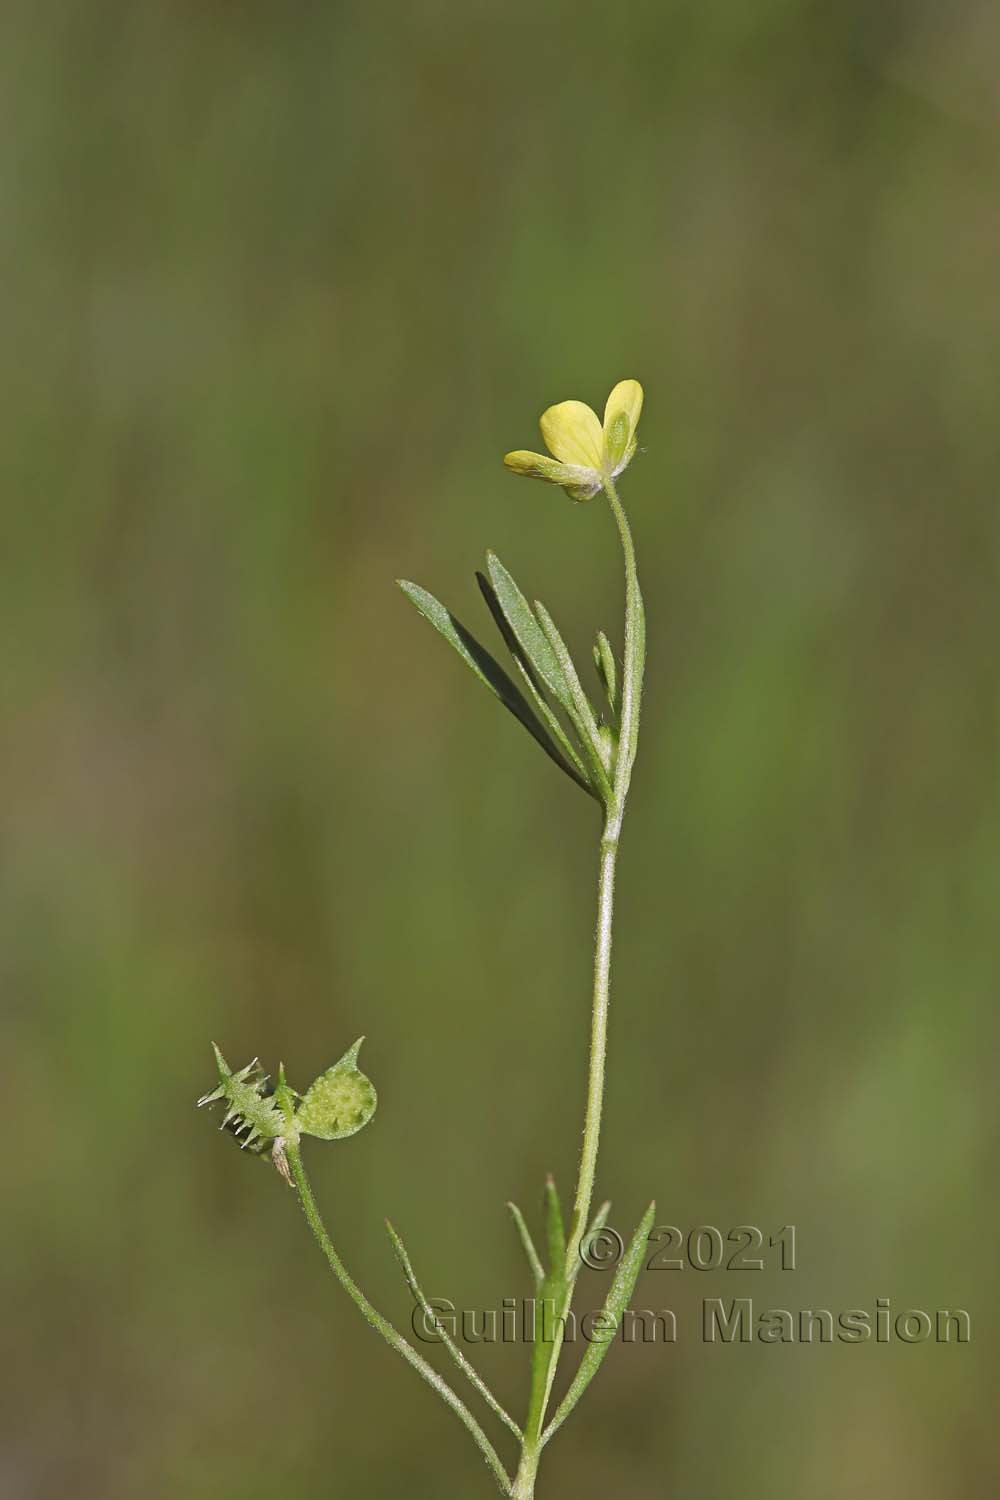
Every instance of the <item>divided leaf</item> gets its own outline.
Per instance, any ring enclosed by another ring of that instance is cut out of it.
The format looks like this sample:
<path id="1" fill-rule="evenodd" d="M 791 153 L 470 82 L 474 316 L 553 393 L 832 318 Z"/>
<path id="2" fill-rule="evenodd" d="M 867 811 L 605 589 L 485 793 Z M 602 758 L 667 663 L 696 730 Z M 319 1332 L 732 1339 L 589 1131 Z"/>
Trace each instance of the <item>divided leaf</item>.
<path id="1" fill-rule="evenodd" d="M 513 578 L 493 552 L 487 552 L 487 567 L 494 594 L 509 628 L 505 636 L 513 635 L 516 645 L 511 647 L 513 654 L 518 655 L 517 646 L 522 657 L 553 696 L 568 711 L 572 711 L 573 705 L 572 693 L 557 657 L 524 596 Z"/>
<path id="2" fill-rule="evenodd" d="M 540 1427 L 554 1372 L 553 1363 L 558 1351 L 557 1327 L 554 1321 L 564 1308 L 566 1292 L 566 1240 L 560 1201 L 553 1177 L 548 1175 L 545 1192 L 547 1270 L 538 1288 L 531 1365 L 531 1386 L 526 1431 Z"/>
<path id="3" fill-rule="evenodd" d="M 536 600 L 534 607 L 540 626 L 556 657 L 570 690 L 573 705 L 571 712 L 575 728 L 582 744 L 587 751 L 603 794 L 606 798 L 610 796 L 609 774 L 611 761 L 609 748 L 601 739 L 593 709 L 580 681 L 568 649 L 554 622 L 542 603 Z"/>
<path id="4" fill-rule="evenodd" d="M 510 625 L 492 583 L 478 570 L 475 575 L 477 583 L 505 643 L 510 651 L 533 703 L 552 738 L 558 746 L 570 768 L 569 775 L 590 795 L 600 800 L 586 767 L 545 694 L 542 682 L 530 659 L 522 648 Z"/>
<path id="5" fill-rule="evenodd" d="M 409 581 L 398 580 L 401 589 L 420 612 L 448 642 L 472 671 L 522 724 L 560 768 L 588 790 L 576 771 L 566 760 L 518 688 L 500 665 L 451 612 L 427 591 Z"/>
<path id="6" fill-rule="evenodd" d="M 635 1233 L 626 1253 L 619 1263 L 602 1311 L 601 1327 L 608 1337 L 596 1338 L 587 1344 L 581 1363 L 565 1396 L 543 1436 L 543 1442 L 547 1442 L 569 1414 L 592 1379 L 603 1360 L 629 1302 L 643 1264 L 645 1251 L 655 1216 L 655 1201 L 649 1207 Z"/>

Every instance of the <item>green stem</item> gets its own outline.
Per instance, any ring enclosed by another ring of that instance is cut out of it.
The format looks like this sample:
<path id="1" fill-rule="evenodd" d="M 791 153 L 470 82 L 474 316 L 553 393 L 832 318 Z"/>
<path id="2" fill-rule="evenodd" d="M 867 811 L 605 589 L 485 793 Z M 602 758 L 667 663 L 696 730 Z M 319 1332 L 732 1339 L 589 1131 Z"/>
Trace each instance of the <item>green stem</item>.
<path id="1" fill-rule="evenodd" d="M 531 1440 L 526 1439 L 522 1449 L 521 1459 L 511 1492 L 513 1500 L 533 1500 L 536 1476 L 541 1454 L 541 1442 L 536 1436 Z"/>
<path id="2" fill-rule="evenodd" d="M 580 1241 L 592 1199 L 600 1132 L 605 1068 L 610 979 L 614 879 L 617 843 L 604 838 L 601 847 L 591 1040 L 584 1136 L 577 1190 L 564 1266 L 557 1269 L 559 1290 L 553 1308 L 555 1316 L 549 1348 L 533 1362 L 533 1381 L 521 1457 L 512 1493 L 516 1500 L 531 1500 L 542 1448 L 545 1418 L 562 1346 L 566 1319 L 573 1296 Z M 547 1294 L 543 1284 L 541 1298 Z"/>
<path id="3" fill-rule="evenodd" d="M 584 1131 L 577 1187 L 567 1243 L 566 1279 L 568 1285 L 578 1256 L 580 1239 L 587 1222 L 593 1195 L 601 1125 L 606 1061 L 614 900 L 614 889 L 618 844 L 616 838 L 610 837 L 606 826 L 601 848 L 599 872 L 590 1050 Z"/>
<path id="4" fill-rule="evenodd" d="M 336 1251 L 325 1228 L 302 1162 L 299 1145 L 286 1146 L 286 1156 L 304 1213 L 315 1238 L 337 1279 L 368 1322 L 396 1352 L 402 1356 L 442 1398 L 468 1429 L 482 1452 L 503 1494 L 511 1495 L 511 1482 L 494 1448 L 467 1407 L 443 1379 L 371 1304 L 354 1281 Z"/>
<path id="5" fill-rule="evenodd" d="M 416 1277 L 406 1248 L 391 1222 L 387 1218 L 386 1226 L 395 1252 L 408 1286 L 425 1319 L 425 1327 L 428 1320 L 455 1363 L 493 1411 L 515 1436 L 519 1442 L 523 1439 L 523 1433 L 504 1408 L 497 1400 L 485 1382 L 455 1343 L 431 1306 Z"/>
<path id="6" fill-rule="evenodd" d="M 600 850 L 590 1052 L 583 1143 L 562 1281 L 564 1290 L 558 1307 L 551 1350 L 541 1373 L 540 1389 L 533 1390 L 520 1463 L 512 1492 L 516 1500 L 532 1500 L 543 1441 L 544 1420 L 562 1346 L 565 1321 L 572 1300 L 581 1238 L 591 1210 L 599 1145 L 605 1079 L 616 863 L 623 817 L 637 745 L 645 651 L 645 621 L 631 529 L 611 477 L 605 479 L 605 491 L 619 531 L 625 563 L 625 614 L 620 733 Z"/>
<path id="7" fill-rule="evenodd" d="M 567 1246 L 566 1280 L 570 1287 L 580 1239 L 589 1217 L 593 1194 L 600 1133 L 605 1073 L 616 860 L 625 806 L 637 744 L 645 649 L 644 611 L 637 576 L 634 546 L 628 521 L 610 476 L 605 482 L 605 491 L 619 530 L 624 555 L 626 591 L 620 734 L 611 796 L 601 843 L 590 1056 L 584 1133 L 577 1187 Z"/>
<path id="8" fill-rule="evenodd" d="M 605 491 L 619 530 L 625 564 L 626 597 L 619 751 L 615 767 L 614 796 L 616 822 L 616 837 L 620 829 L 637 747 L 645 656 L 645 614 L 637 573 L 634 545 L 628 520 L 612 480 L 605 480 Z"/>

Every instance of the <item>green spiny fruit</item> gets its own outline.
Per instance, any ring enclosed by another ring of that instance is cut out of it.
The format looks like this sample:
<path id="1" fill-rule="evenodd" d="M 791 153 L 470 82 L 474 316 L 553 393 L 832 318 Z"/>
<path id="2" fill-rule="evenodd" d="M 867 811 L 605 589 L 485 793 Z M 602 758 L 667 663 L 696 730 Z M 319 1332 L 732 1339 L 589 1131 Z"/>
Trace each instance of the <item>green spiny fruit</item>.
<path id="1" fill-rule="evenodd" d="M 362 1038 L 353 1045 L 336 1064 L 318 1077 L 302 1097 L 286 1083 L 283 1064 L 279 1069 L 278 1082 L 274 1087 L 256 1059 L 235 1073 L 229 1067 L 219 1048 L 213 1044 L 220 1083 L 197 1102 L 201 1106 L 222 1102 L 227 1106 L 220 1127 L 231 1131 L 244 1148 L 258 1155 L 270 1150 L 274 1164 L 286 1179 L 291 1181 L 285 1153 L 288 1146 L 298 1144 L 303 1133 L 325 1140 L 341 1139 L 356 1133 L 373 1117 L 378 1099 L 372 1082 L 356 1066 Z"/>

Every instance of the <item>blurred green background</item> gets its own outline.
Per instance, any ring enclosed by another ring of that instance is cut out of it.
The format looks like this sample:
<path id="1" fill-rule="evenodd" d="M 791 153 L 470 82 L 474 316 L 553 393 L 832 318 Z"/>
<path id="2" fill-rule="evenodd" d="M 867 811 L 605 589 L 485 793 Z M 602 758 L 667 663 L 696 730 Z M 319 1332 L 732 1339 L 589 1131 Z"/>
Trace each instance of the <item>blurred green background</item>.
<path id="1" fill-rule="evenodd" d="M 343 1254 L 379 1306 L 405 1325 L 410 1311 L 381 1223 L 391 1213 L 430 1293 L 476 1309 L 528 1291 L 504 1199 L 537 1213 L 546 1170 L 571 1189 L 582 1112 L 598 819 L 392 587 L 399 574 L 431 587 L 473 628 L 492 631 L 471 577 L 487 545 L 551 608 L 581 660 L 599 623 L 619 638 L 620 570 L 610 515 L 504 473 L 503 451 L 535 444 L 540 409 L 570 395 L 598 403 L 623 375 L 644 381 L 643 448 L 625 482 L 650 616 L 648 708 L 622 856 L 607 1115 L 599 1179 L 626 1234 L 654 1192 L 664 1223 L 799 1227 L 795 1274 L 649 1272 L 636 1300 L 677 1311 L 677 1345 L 613 1350 L 584 1406 L 548 1451 L 540 1497 L 980 1495 L 996 1490 L 996 916 L 1000 891 L 997 668 L 1000 21 L 992 6 L 757 0 L 589 5 L 562 3 L 8 3 L 0 21 L 2 586 L 0 620 L 5 1289 L 3 1494 L 9 1499 L 320 1495 L 487 1496 L 491 1479 L 454 1419 L 367 1329 L 328 1275 L 288 1190 L 192 1109 L 211 1079 L 210 1038 L 237 1064 L 258 1053 L 302 1086 L 362 1032 L 381 1110 L 355 1141 L 309 1151 L 314 1183 Z M 698 1336 L 701 1298 L 738 1295 L 781 1306 L 969 1308 L 969 1346 L 709 1347 Z M 498 1345 L 481 1356 L 504 1399 L 524 1409 L 527 1352 Z M 596 1306 L 607 1282 L 591 1274 L 580 1304 Z"/>

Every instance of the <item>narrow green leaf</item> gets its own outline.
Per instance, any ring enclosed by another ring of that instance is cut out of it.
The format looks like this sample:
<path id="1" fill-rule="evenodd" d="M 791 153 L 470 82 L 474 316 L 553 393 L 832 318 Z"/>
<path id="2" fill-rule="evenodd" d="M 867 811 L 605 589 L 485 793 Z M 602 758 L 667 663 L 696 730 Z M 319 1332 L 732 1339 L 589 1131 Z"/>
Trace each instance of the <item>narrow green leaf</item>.
<path id="1" fill-rule="evenodd" d="M 564 1224 L 560 1200 L 554 1179 L 551 1174 L 547 1177 L 545 1195 L 547 1244 L 549 1263 L 549 1277 L 556 1276 L 562 1281 L 566 1259 L 566 1241 Z"/>
<path id="2" fill-rule="evenodd" d="M 452 1358 L 487 1404 L 520 1441 L 524 1439 L 522 1431 L 497 1400 L 490 1389 L 471 1363 L 457 1346 L 432 1308 L 417 1280 L 403 1242 L 390 1221 L 386 1219 L 385 1223 L 395 1253 L 409 1288 L 425 1318 L 430 1320 Z"/>
<path id="3" fill-rule="evenodd" d="M 560 1202 L 554 1179 L 548 1175 L 545 1192 L 546 1240 L 549 1265 L 535 1300 L 535 1315 L 529 1407 L 525 1431 L 537 1434 L 540 1430 L 554 1375 L 554 1365 L 562 1340 L 561 1330 L 557 1320 L 566 1312 L 566 1238 Z"/>
<path id="4" fill-rule="evenodd" d="M 624 670 L 628 677 L 630 705 L 626 735 L 625 688 L 623 683 L 622 720 L 623 741 L 622 752 L 626 757 L 623 784 L 626 790 L 634 762 L 637 748 L 646 645 L 646 626 L 644 602 L 636 579 L 629 606 L 629 623 L 632 637 L 630 659 L 623 664 Z"/>
<path id="5" fill-rule="evenodd" d="M 651 1203 L 635 1233 L 626 1253 L 620 1262 L 603 1308 L 602 1325 L 605 1330 L 616 1329 L 627 1306 L 642 1268 L 648 1239 L 655 1218 L 655 1203 Z M 572 1410 L 596 1373 L 607 1352 L 611 1339 L 594 1339 L 587 1346 L 579 1367 L 564 1398 L 543 1435 L 542 1442 L 546 1444 Z"/>
<path id="6" fill-rule="evenodd" d="M 524 596 L 513 578 L 493 552 L 487 552 L 487 565 L 491 584 L 504 616 L 526 662 L 557 701 L 569 712 L 573 707 L 573 696 L 557 657 Z"/>
<path id="7" fill-rule="evenodd" d="M 593 1238 L 606 1224 L 611 1208 L 611 1203 L 608 1199 L 601 1205 L 591 1222 L 582 1240 L 582 1245 L 589 1245 Z M 574 1246 L 568 1246 L 568 1256 L 572 1257 L 568 1262 L 568 1281 L 570 1285 L 574 1284 L 579 1272 L 582 1263 L 581 1250 L 581 1243 L 579 1242 Z"/>
<path id="8" fill-rule="evenodd" d="M 610 708 L 615 711 L 617 698 L 617 668 L 613 649 L 604 631 L 599 631 L 594 648 L 595 665 L 606 694 Z"/>
<path id="9" fill-rule="evenodd" d="M 573 778 L 585 790 L 600 802 L 601 798 L 585 766 L 562 725 L 543 693 L 541 683 L 530 662 L 521 648 L 504 613 L 491 582 L 478 570 L 475 575 L 478 585 L 517 667 L 528 694 L 557 744 L 576 773 Z"/>
<path id="10" fill-rule="evenodd" d="M 615 762 L 614 795 L 619 822 L 623 811 L 635 758 L 638 736 L 645 655 L 645 617 L 643 601 L 637 575 L 634 544 L 627 518 L 611 479 L 606 479 L 605 489 L 620 535 L 625 566 L 626 602 L 624 638 L 622 660 L 620 725 L 619 746 Z"/>
<path id="11" fill-rule="evenodd" d="M 445 607 L 427 591 L 409 581 L 398 580 L 399 586 L 419 611 L 449 643 L 474 673 L 522 724 L 560 768 L 576 780 L 580 779 L 563 757 L 519 690 L 507 674 L 491 655 Z"/>
<path id="12" fill-rule="evenodd" d="M 641 699 L 641 695 L 645 665 L 646 643 L 646 617 L 643 597 L 637 583 L 636 589 L 635 608 L 637 637 L 635 670 L 637 677 L 637 697 Z M 634 739 L 638 737 L 638 725 L 635 726 Z M 634 743 L 633 745 L 633 760 L 634 758 Z"/>
<path id="13" fill-rule="evenodd" d="M 607 759 L 607 747 L 602 741 L 593 709 L 581 684 L 570 654 L 556 626 L 544 606 L 535 600 L 535 610 L 542 629 L 553 648 L 570 688 L 573 706 L 570 712 L 582 745 L 594 769 L 595 775 L 606 800 L 610 795 L 610 783 L 608 777 L 610 765 Z"/>
<path id="14" fill-rule="evenodd" d="M 523 1215 L 517 1205 L 512 1202 L 508 1202 L 507 1207 L 512 1217 L 536 1285 L 540 1285 L 544 1279 L 544 1268 Z"/>

